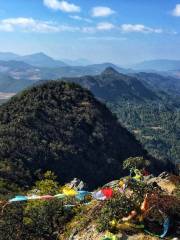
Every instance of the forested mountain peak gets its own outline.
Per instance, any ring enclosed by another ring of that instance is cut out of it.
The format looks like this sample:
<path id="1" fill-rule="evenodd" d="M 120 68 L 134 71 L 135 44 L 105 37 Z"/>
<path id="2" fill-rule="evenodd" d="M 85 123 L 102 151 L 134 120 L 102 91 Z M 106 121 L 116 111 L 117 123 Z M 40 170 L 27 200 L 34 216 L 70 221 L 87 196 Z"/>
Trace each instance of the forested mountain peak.
<path id="1" fill-rule="evenodd" d="M 64 78 L 64 80 L 72 82 L 75 82 L 87 88 L 92 91 L 95 95 L 96 96 L 103 100 L 108 101 L 114 102 L 118 99 L 124 99 L 124 98 L 132 100 L 141 101 L 157 99 L 158 97 L 155 92 L 151 91 L 151 89 L 147 88 L 142 82 L 135 77 L 134 76 L 130 76 L 120 73 L 113 68 L 111 67 L 107 67 L 100 75 L 92 76 L 88 76 L 72 78 Z"/>
<path id="2" fill-rule="evenodd" d="M 119 75 L 118 76 L 121 74 L 112 67 L 107 67 L 102 73 L 101 75 L 104 76 L 113 75 L 117 75 L 115 76 Z"/>
<path id="3" fill-rule="evenodd" d="M 1 161 L 0 170 L 1 177 L 7 181 L 14 182 L 23 186 L 30 185 L 42 173 L 47 170 L 52 170 L 58 175 L 60 182 L 64 183 L 77 176 L 88 184 L 90 188 L 101 185 L 108 181 L 121 176 L 122 172 L 122 161 L 131 156 L 148 156 L 140 144 L 126 129 L 121 126 L 105 105 L 96 100 L 90 92 L 73 83 L 68 83 L 57 81 L 50 81 L 23 92 L 14 97 L 0 108 L 0 146 L 0 157 Z"/>

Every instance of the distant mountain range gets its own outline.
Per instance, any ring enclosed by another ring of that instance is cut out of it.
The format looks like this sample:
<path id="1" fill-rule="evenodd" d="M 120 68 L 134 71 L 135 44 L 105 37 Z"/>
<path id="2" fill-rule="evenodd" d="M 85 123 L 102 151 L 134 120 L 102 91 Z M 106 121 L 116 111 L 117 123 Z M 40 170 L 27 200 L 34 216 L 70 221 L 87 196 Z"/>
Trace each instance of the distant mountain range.
<path id="1" fill-rule="evenodd" d="M 0 92 L 7 93 L 15 93 L 19 92 L 19 91 L 24 89 L 33 84 L 33 81 L 26 79 L 17 79 L 13 78 L 10 76 L 0 73 Z"/>
<path id="2" fill-rule="evenodd" d="M 3 61 L 11 61 L 13 60 L 18 61 L 22 61 L 26 63 L 30 64 L 34 66 L 41 67 L 51 67 L 53 68 L 67 66 L 67 65 L 72 66 L 85 66 L 93 64 L 90 60 L 84 58 L 74 59 L 75 60 L 65 58 L 60 60 L 56 60 L 53 58 L 47 55 L 42 52 L 22 56 L 14 53 L 8 52 L 0 52 L 0 60 Z"/>
<path id="3" fill-rule="evenodd" d="M 0 92 L 18 92 L 40 80 L 47 80 L 51 79 L 53 80 L 60 79 L 66 77 L 66 78 L 79 77 L 87 75 L 95 76 L 96 75 L 100 75 L 106 68 L 110 67 L 119 72 L 133 77 L 137 78 L 145 84 L 151 85 L 154 89 L 160 89 L 164 91 L 170 91 L 176 94 L 180 94 L 180 70 L 178 70 L 180 61 L 168 60 L 158 60 L 148 61 L 132 66 L 137 70 L 126 69 L 111 63 L 94 64 L 86 65 L 90 62 L 85 59 L 80 59 L 73 61 L 65 59 L 62 61 L 56 60 L 48 56 L 43 53 L 38 53 L 30 55 L 22 56 L 12 53 L 0 53 Z"/>
<path id="4" fill-rule="evenodd" d="M 5 61 L 12 61 L 10 60 L 22 61 L 26 63 L 30 64 L 34 66 L 43 67 L 60 67 L 69 65 L 70 66 L 84 66 L 91 65 L 92 63 L 92 62 L 84 58 L 75 59 L 75 60 L 68 59 L 56 60 L 41 52 L 33 54 L 21 56 L 17 54 L 9 52 L 0 52 L 0 60 Z"/>
<path id="5" fill-rule="evenodd" d="M 90 61 L 86 59 L 82 58 L 74 60 L 66 59 L 62 59 L 63 62 L 71 66 L 85 66 L 94 64 Z"/>
<path id="6" fill-rule="evenodd" d="M 49 67 L 37 67 L 24 62 L 14 60 L 8 61 L 4 61 L 0 60 L 0 92 L 18 92 L 40 80 L 50 80 L 48 79 L 54 80 L 64 78 L 71 78 L 75 77 L 78 78 L 84 76 L 94 76 L 99 75 L 107 68 L 112 68 L 118 72 L 128 75 L 137 79 L 137 78 L 141 81 L 146 85 L 147 84 L 154 88 L 153 89 L 157 89 L 165 91 L 170 91 L 176 94 L 180 94 L 180 80 L 167 74 L 164 76 L 159 74 L 155 72 L 154 73 L 148 72 L 150 73 L 144 72 L 136 72 L 130 69 L 125 69 L 117 66 L 111 63 L 94 64 L 85 66 L 66 66 L 53 68 Z M 107 78 L 106 81 L 110 81 Z"/>
<path id="7" fill-rule="evenodd" d="M 63 77 L 78 77 L 86 75 L 95 75 L 99 74 L 103 71 L 108 67 L 112 67 L 118 71 L 126 73 L 127 72 L 129 72 L 125 69 L 123 69 L 114 65 L 110 63 L 97 64 L 85 66 L 79 66 L 75 67 L 71 66 L 67 66 L 55 68 L 36 67 L 31 65 L 24 62 L 17 61 L 13 60 L 9 61 L 0 61 L 0 91 L 3 92 L 11 92 L 9 91 L 17 92 L 22 90 L 26 87 L 32 85 L 37 81 L 42 80 L 46 80 L 53 79 L 51 80 L 59 79 Z"/>
<path id="8" fill-rule="evenodd" d="M 155 71 L 164 72 L 171 71 L 180 70 L 180 60 L 170 60 L 162 59 L 158 59 L 156 60 L 152 60 L 146 61 L 136 64 L 132 66 L 131 67 L 136 70 L 151 71 Z"/>
<path id="9" fill-rule="evenodd" d="M 8 52 L 0 52 L 0 60 L 5 61 L 10 61 L 12 60 L 24 62 L 31 65 L 38 67 L 48 67 L 52 68 L 68 66 L 84 66 L 93 65 L 93 63 L 89 60 L 84 58 L 80 58 L 75 60 L 63 58 L 61 60 L 57 60 L 47 55 L 42 52 L 22 56 L 14 53 Z M 149 60 L 138 63 L 130 66 L 130 68 L 135 70 L 142 71 L 156 71 L 160 72 L 175 71 L 180 71 L 180 60 L 159 59 L 154 59 L 156 60 Z"/>
<path id="10" fill-rule="evenodd" d="M 37 53 L 29 55 L 22 56 L 12 53 L 2 53 L 1 51 L 0 56 L 0 60 L 5 61 L 11 61 L 13 60 L 27 63 L 28 64 L 38 67 L 46 67 L 53 68 L 67 66 L 67 64 L 62 61 L 58 60 L 56 60 L 50 57 L 43 53 Z"/>
<path id="11" fill-rule="evenodd" d="M 167 158 L 171 160 L 172 163 L 177 162 L 180 156 L 178 151 L 179 141 L 179 124 L 180 96 L 180 88 L 178 84 L 179 80 L 174 78 L 166 77 L 153 73 L 138 73 L 130 72 L 127 74 L 120 73 L 119 71 L 127 71 L 109 63 L 106 64 L 92 65 L 84 67 L 65 67 L 53 69 L 45 68 L 36 68 L 37 72 L 42 80 L 17 79 L 13 80 L 8 76 L 4 83 L 1 81 L 0 90 L 2 92 L 1 86 L 7 93 L 12 92 L 13 88 L 17 91 L 17 85 L 20 90 L 28 86 L 44 84 L 49 79 L 58 79 L 58 76 L 65 74 L 66 77 L 59 78 L 59 81 L 74 82 L 88 89 L 101 101 L 107 103 L 111 110 L 117 114 L 120 121 L 123 125 L 136 135 L 136 136 L 150 152 L 154 156 L 166 162 Z M 30 73 L 32 66 L 28 68 Z M 84 77 L 80 75 L 86 73 Z M 5 80 L 5 75 L 1 77 Z M 4 85 L 7 81 L 9 85 Z M 16 69 L 18 69 L 18 63 Z"/>
<path id="12" fill-rule="evenodd" d="M 117 72 L 119 71 L 123 72 L 124 70 L 110 63 L 106 63 L 97 65 L 92 65 L 84 67 L 66 67 L 60 68 L 55 71 L 45 68 L 41 69 L 35 68 L 32 66 L 22 62 L 10 61 L 6 62 L 4 61 L 0 61 L 0 92 L 17 92 L 37 83 L 37 84 L 41 83 L 40 79 L 62 79 L 66 81 L 72 81 L 77 83 L 90 90 L 97 96 L 102 99 L 106 101 L 117 101 L 117 99 L 122 97 L 139 100 L 148 99 L 157 99 L 157 95 L 152 91 L 158 86 L 156 85 L 164 87 L 168 79 L 168 86 L 172 82 L 167 78 L 154 74 L 147 74 L 143 73 L 135 74 L 133 72 L 132 76 L 127 75 Z M 146 83 L 148 85 L 146 88 Z M 153 90 L 150 90 L 151 87 Z"/>

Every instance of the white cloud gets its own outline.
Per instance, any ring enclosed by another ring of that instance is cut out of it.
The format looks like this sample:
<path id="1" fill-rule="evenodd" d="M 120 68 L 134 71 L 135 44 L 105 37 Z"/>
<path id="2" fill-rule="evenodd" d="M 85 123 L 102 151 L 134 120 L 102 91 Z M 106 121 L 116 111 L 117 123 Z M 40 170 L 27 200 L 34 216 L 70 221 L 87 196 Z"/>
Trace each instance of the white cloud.
<path id="1" fill-rule="evenodd" d="M 83 20 L 83 18 L 77 15 L 72 15 L 69 17 L 75 20 L 81 20 L 79 21 Z"/>
<path id="2" fill-rule="evenodd" d="M 115 11 L 108 7 L 102 6 L 96 6 L 98 7 L 94 7 L 92 10 L 92 17 L 107 17 L 115 13 Z"/>
<path id="3" fill-rule="evenodd" d="M 113 23 L 106 22 L 103 22 L 99 23 L 96 27 L 96 29 L 101 31 L 102 29 L 102 31 L 107 30 L 111 30 L 115 28 L 115 25 L 111 24 Z"/>
<path id="4" fill-rule="evenodd" d="M 120 27 L 123 32 L 127 32 L 128 33 L 132 32 L 147 33 L 162 33 L 163 31 L 162 29 L 158 28 L 154 28 L 148 27 L 142 24 L 122 24 L 121 27 Z"/>
<path id="5" fill-rule="evenodd" d="M 180 4 L 177 4 L 173 10 L 172 13 L 173 16 L 180 17 Z"/>
<path id="6" fill-rule="evenodd" d="M 45 6 L 54 10 L 59 10 L 61 11 L 70 13 L 71 12 L 79 12 L 81 11 L 80 7 L 76 5 L 63 0 L 64 1 L 54 0 L 43 0 Z"/>
<path id="7" fill-rule="evenodd" d="M 69 31 L 71 32 L 78 31 L 81 29 L 78 27 L 74 27 L 66 25 L 59 25 L 53 22 L 46 21 L 36 20 L 32 18 L 25 18 L 19 17 L 21 18 L 12 18 L 4 19 L 0 21 L 0 31 L 11 32 L 18 30 L 26 32 L 32 32 L 45 33 L 56 32 Z"/>
<path id="8" fill-rule="evenodd" d="M 9 24 L 3 23 L 1 20 L 0 23 L 0 31 L 3 32 L 12 32 L 13 31 L 13 27 Z"/>
<path id="9" fill-rule="evenodd" d="M 107 22 L 103 22 L 99 23 L 95 26 L 87 26 L 82 28 L 82 32 L 87 33 L 95 33 L 101 31 L 109 31 L 116 28 L 116 26 L 111 23 Z"/>
<path id="10" fill-rule="evenodd" d="M 92 20 L 88 18 L 84 18 L 78 15 L 70 15 L 69 17 L 75 20 L 82 21 L 84 21 L 90 23 L 92 22 Z"/>
<path id="11" fill-rule="evenodd" d="M 24 31 L 33 32 L 58 32 L 58 30 L 59 30 L 57 26 L 49 22 L 36 20 L 32 18 L 8 18 L 10 19 L 5 19 L 0 21 L 0 26 L 1 32 L 4 28 L 4 31 L 14 31 L 17 29 Z"/>
<path id="12" fill-rule="evenodd" d="M 120 26 L 115 25 L 110 22 L 99 22 L 99 23 L 95 25 L 81 26 L 74 26 L 56 23 L 57 22 L 48 21 L 44 21 L 31 18 L 26 18 L 21 17 L 17 18 L 11 18 L 0 20 L 0 31 L 9 32 L 19 31 L 24 32 L 48 33 L 70 32 L 80 32 L 92 34 L 98 32 L 115 30 L 120 31 L 126 33 L 160 33 L 175 34 L 174 32 L 170 31 L 163 31 L 162 29 L 158 28 L 153 28 L 145 26 L 141 24 L 123 24 Z M 75 19 L 84 21 L 84 19 L 79 16 L 73 16 Z"/>

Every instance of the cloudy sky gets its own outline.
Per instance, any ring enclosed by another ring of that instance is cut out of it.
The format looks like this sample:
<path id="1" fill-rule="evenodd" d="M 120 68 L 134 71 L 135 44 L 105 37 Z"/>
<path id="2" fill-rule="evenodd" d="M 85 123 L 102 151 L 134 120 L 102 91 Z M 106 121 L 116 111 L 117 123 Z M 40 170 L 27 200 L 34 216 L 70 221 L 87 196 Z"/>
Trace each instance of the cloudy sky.
<path id="1" fill-rule="evenodd" d="M 14 52 L 20 54 L 28 54 L 36 52 L 43 52 L 58 59 L 68 58 L 70 59 L 85 58 L 95 62 L 109 61 L 123 65 L 137 62 L 149 59 L 180 59 L 180 0 L 70 0 L 66 1 L 56 0 L 8 0 L 4 1 L 0 0 L 0 51 Z"/>

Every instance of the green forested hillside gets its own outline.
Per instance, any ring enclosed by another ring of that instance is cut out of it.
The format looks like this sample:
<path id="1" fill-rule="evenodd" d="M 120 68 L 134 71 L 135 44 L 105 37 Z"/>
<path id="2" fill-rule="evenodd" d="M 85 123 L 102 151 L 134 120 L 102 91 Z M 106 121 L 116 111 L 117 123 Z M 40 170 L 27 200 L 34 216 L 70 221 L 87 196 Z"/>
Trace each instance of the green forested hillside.
<path id="1" fill-rule="evenodd" d="M 170 76 L 163 76 L 159 74 L 155 73 L 151 73 L 142 72 L 134 74 L 135 78 L 136 77 L 144 83 L 145 85 L 148 84 L 148 87 L 152 87 L 154 91 L 158 90 L 161 91 L 165 91 L 173 96 L 180 95 L 180 79 Z"/>
<path id="2" fill-rule="evenodd" d="M 167 92 L 162 91 L 162 85 L 161 85 L 154 81 L 157 80 L 159 75 L 155 74 L 144 74 L 137 75 L 138 79 L 134 76 L 132 77 L 119 73 L 112 68 L 108 68 L 100 76 L 88 76 L 77 78 L 69 78 L 64 80 L 76 82 L 89 89 L 102 101 L 107 103 L 111 110 L 116 113 L 121 123 L 131 131 L 142 143 L 147 150 L 155 157 L 166 161 L 168 158 L 173 164 L 179 163 L 180 155 L 180 134 L 179 130 L 180 120 L 180 98 L 169 91 Z M 168 79 L 161 77 L 160 82 Z"/>
<path id="3" fill-rule="evenodd" d="M 143 145 L 154 157 L 159 158 L 163 160 L 169 159 L 172 163 L 177 164 L 179 163 L 180 155 L 180 110 L 172 106 L 157 104 L 156 102 L 152 103 L 148 103 L 124 102 L 123 101 L 116 104 L 109 104 L 110 108 L 116 113 L 120 121 L 126 127 L 132 132 L 134 133 L 137 138 L 141 141 Z"/>
<path id="4" fill-rule="evenodd" d="M 43 172 L 47 170 L 52 170 L 57 174 L 60 182 L 63 183 L 77 177 L 88 183 L 90 188 L 100 185 L 112 179 L 115 179 L 122 174 L 122 161 L 131 156 L 148 156 L 137 140 L 125 129 L 119 123 L 105 105 L 96 100 L 90 92 L 73 83 L 58 82 L 52 81 L 42 85 L 36 86 L 17 95 L 8 102 L 1 106 L 0 111 L 0 176 L 3 182 L 9 181 L 20 186 L 27 186 L 32 184 L 36 178 L 40 177 Z"/>

